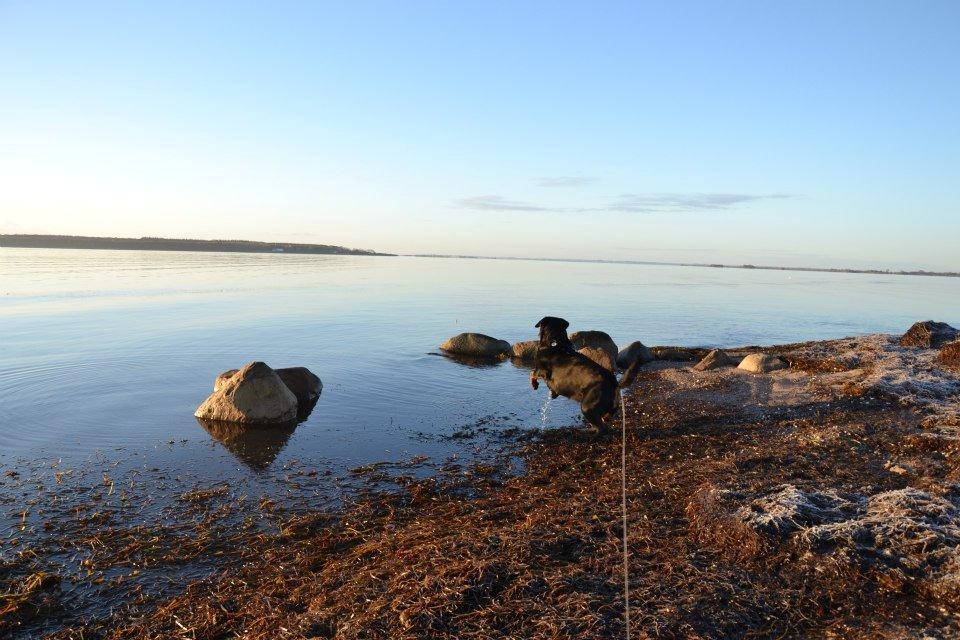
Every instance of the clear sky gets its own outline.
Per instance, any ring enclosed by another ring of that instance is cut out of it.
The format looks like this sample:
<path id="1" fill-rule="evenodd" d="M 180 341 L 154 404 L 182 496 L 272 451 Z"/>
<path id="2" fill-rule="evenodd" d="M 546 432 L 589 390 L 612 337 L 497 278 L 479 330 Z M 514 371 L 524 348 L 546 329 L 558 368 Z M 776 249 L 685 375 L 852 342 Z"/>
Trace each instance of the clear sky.
<path id="1" fill-rule="evenodd" d="M 960 270 L 960 2 L 476 2 L 95 2 L 0 1 L 0 232 L 255 239 L 329 243 L 399 252 L 839 266 L 924 267 Z"/>

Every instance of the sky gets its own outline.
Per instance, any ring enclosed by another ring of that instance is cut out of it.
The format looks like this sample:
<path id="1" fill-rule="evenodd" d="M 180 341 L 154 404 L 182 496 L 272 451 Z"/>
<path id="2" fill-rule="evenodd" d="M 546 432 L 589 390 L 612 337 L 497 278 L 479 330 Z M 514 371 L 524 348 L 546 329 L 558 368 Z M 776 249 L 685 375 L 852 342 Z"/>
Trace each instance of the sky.
<path id="1" fill-rule="evenodd" d="M 956 2 L 495 2 L 241 2 L 60 2 L 0 0 L 0 232 L 180 237 L 325 243 L 403 253 L 960 270 L 960 3 Z"/>

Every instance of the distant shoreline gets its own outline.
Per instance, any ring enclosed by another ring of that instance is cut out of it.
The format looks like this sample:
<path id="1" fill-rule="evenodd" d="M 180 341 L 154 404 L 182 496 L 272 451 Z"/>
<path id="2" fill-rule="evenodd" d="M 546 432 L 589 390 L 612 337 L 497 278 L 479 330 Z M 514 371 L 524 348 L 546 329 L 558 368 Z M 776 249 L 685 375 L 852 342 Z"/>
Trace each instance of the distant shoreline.
<path id="1" fill-rule="evenodd" d="M 508 260 L 554 262 L 617 264 L 663 266 L 699 267 L 708 268 L 786 271 L 861 274 L 917 276 L 960 277 L 960 272 L 916 270 L 911 271 L 903 270 L 863 269 L 816 267 L 796 267 L 742 264 L 738 265 L 730 264 L 624 260 L 558 258 L 491 257 L 487 256 L 428 254 L 410 254 L 406 257 L 463 259 Z"/>
<path id="2" fill-rule="evenodd" d="M 494 256 L 437 254 L 395 254 L 332 245 L 250 241 L 244 240 L 208 240 L 157 238 L 153 237 L 127 238 L 32 234 L 0 234 L 0 247 L 111 250 L 181 251 L 200 252 L 277 253 L 331 255 L 388 256 L 451 259 L 502 260 L 583 263 L 694 267 L 708 268 L 881 275 L 949 277 L 954 278 L 960 277 L 960 272 L 949 271 L 863 269 L 845 268 L 706 263 L 629 260 Z"/>
<path id="3" fill-rule="evenodd" d="M 206 240 L 157 238 L 153 237 L 127 238 L 29 234 L 0 234 L 0 247 L 78 249 L 218 252 L 268 253 L 383 256 L 393 255 L 362 249 L 356 249 L 333 245 L 288 243 L 278 243 L 238 240 Z"/>

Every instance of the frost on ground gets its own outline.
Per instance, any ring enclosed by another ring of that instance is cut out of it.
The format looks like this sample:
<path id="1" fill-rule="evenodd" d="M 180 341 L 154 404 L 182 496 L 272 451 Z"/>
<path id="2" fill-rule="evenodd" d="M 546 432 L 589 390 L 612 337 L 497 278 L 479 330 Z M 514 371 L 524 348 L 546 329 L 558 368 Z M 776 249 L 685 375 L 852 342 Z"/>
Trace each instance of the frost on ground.
<path id="1" fill-rule="evenodd" d="M 914 407 L 930 414 L 928 421 L 931 425 L 942 424 L 960 426 L 960 372 L 942 366 L 937 349 L 930 349 L 900 346 L 897 337 L 885 334 L 874 334 L 861 337 L 803 345 L 786 353 L 784 357 L 832 359 L 847 366 L 850 370 L 816 375 L 811 382 L 844 394 L 862 394 L 873 393 L 896 399 L 901 405 Z"/>
<path id="2" fill-rule="evenodd" d="M 856 510 L 856 504 L 839 496 L 832 492 L 803 492 L 793 485 L 784 485 L 771 493 L 754 499 L 747 505 L 739 508 L 735 513 L 735 517 L 757 531 L 771 535 L 786 536 L 802 528 L 840 520 Z"/>
<path id="3" fill-rule="evenodd" d="M 928 587 L 944 593 L 960 594 L 960 500 L 957 496 L 939 497 L 913 487 L 845 498 L 829 491 L 803 491 L 792 485 L 783 485 L 756 497 L 733 512 L 734 518 L 761 535 L 787 538 L 817 564 L 829 560 L 840 565 L 875 571 L 896 583 L 923 582 Z"/>

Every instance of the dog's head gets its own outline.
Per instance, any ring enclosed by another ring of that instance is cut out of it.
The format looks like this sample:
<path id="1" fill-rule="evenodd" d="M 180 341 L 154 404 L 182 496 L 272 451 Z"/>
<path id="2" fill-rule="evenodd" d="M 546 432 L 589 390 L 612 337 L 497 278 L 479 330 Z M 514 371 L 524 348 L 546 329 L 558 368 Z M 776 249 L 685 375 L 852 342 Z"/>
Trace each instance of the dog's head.
<path id="1" fill-rule="evenodd" d="M 567 336 L 566 330 L 569 326 L 568 322 L 561 318 L 548 316 L 541 319 L 535 326 L 539 330 L 539 345 L 545 347 L 570 346 L 571 344 Z"/>

